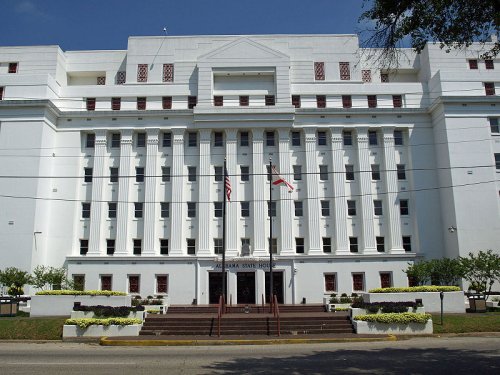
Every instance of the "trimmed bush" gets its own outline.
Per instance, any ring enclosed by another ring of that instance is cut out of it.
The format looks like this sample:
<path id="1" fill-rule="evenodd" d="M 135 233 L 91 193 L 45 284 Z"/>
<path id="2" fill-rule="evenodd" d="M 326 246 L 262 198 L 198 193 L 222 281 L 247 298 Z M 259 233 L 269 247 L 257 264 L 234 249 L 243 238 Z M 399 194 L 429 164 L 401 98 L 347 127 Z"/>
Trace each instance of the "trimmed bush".
<path id="1" fill-rule="evenodd" d="M 147 305 L 163 305 L 164 303 L 165 302 L 161 299 L 134 299 L 131 301 L 132 305 L 132 306 Z"/>
<path id="2" fill-rule="evenodd" d="M 76 325 L 81 328 L 84 329 L 92 325 L 104 325 L 102 326 L 117 325 L 123 326 L 127 325 L 142 324 L 142 320 L 133 318 L 109 318 L 105 319 L 93 318 L 82 318 L 80 319 L 68 319 L 65 321 L 65 325 Z"/>
<path id="3" fill-rule="evenodd" d="M 35 294 L 38 295 L 66 295 L 81 296 L 85 295 L 94 296 L 125 296 L 128 294 L 124 292 L 113 291 L 93 290 L 82 291 L 74 290 L 48 290 L 46 291 L 40 291 Z"/>
<path id="4" fill-rule="evenodd" d="M 409 313 L 381 313 L 383 314 L 359 315 L 354 317 L 354 320 L 361 321 L 381 323 L 392 324 L 402 324 L 417 323 L 424 324 L 432 318 L 431 314 Z"/>
<path id="5" fill-rule="evenodd" d="M 400 287 L 382 288 L 378 288 L 370 290 L 369 289 L 369 293 L 394 293 L 417 292 L 450 292 L 461 291 L 460 287 L 456 286 L 417 286 L 415 287 Z"/>
<path id="6" fill-rule="evenodd" d="M 132 307 L 124 306 L 117 307 L 97 305 L 98 306 L 86 306 L 82 305 L 80 306 L 76 306 L 72 309 L 75 311 L 94 312 L 96 317 L 128 317 L 130 312 L 145 311 L 143 306 Z"/>

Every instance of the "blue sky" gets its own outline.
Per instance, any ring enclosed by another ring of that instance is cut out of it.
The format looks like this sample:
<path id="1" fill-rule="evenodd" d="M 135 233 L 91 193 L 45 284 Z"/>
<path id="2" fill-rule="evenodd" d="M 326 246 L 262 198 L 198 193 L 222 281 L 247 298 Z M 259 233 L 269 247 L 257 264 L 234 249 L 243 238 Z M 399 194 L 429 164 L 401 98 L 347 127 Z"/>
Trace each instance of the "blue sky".
<path id="1" fill-rule="evenodd" d="M 0 46 L 15 45 L 46 45 L 59 44 L 63 50 L 113 49 L 126 49 L 128 36 L 164 35 L 163 28 L 167 27 L 169 35 L 247 34 L 347 34 L 359 32 L 363 28 L 358 23 L 358 18 L 362 11 L 363 0 L 340 1 L 336 0 L 252 0 L 248 1 L 234 0 L 93 0 L 0 0 L 1 19 L 0 26 Z"/>

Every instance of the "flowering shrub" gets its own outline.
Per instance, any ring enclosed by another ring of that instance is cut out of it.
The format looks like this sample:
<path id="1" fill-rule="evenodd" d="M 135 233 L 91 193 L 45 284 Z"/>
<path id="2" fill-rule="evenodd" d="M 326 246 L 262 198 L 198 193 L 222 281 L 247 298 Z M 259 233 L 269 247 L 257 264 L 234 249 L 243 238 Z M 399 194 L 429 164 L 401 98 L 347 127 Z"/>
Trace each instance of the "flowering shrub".
<path id="1" fill-rule="evenodd" d="M 379 288 L 369 290 L 370 293 L 395 293 L 416 292 L 448 292 L 461 291 L 460 287 L 456 286 L 417 286 L 415 287 L 401 287 Z"/>
<path id="2" fill-rule="evenodd" d="M 68 319 L 65 321 L 65 325 L 76 325 L 81 328 L 84 329 L 92 325 L 101 325 L 105 326 L 114 325 L 119 325 L 121 326 L 137 324 L 142 324 L 142 320 L 133 318 L 108 318 L 104 319 L 92 318 L 83 318 L 79 319 Z"/>
<path id="3" fill-rule="evenodd" d="M 77 291 L 79 290 L 47 290 L 45 291 L 40 291 L 35 294 L 38 295 L 68 295 L 79 296 L 83 295 L 98 296 L 124 296 L 128 294 L 124 292 L 113 291 L 97 290 Z"/>
<path id="4" fill-rule="evenodd" d="M 142 306 L 133 307 L 123 306 L 116 307 L 99 305 L 95 306 L 86 306 L 82 305 L 73 307 L 73 311 L 94 312 L 95 316 L 100 317 L 127 317 L 130 312 L 144 311 L 144 307 Z"/>
<path id="5" fill-rule="evenodd" d="M 373 322 L 391 324 L 400 324 L 419 323 L 424 324 L 431 319 L 431 314 L 409 313 L 381 313 L 383 314 L 360 315 L 354 317 L 354 320 L 361 321 Z"/>

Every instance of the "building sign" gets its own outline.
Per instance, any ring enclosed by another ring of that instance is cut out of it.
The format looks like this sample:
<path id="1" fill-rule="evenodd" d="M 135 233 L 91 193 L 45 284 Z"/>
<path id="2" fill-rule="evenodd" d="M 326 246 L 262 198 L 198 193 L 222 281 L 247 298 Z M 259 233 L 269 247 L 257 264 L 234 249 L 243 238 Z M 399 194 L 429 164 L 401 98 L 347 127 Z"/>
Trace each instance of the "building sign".
<path id="1" fill-rule="evenodd" d="M 244 270 L 263 269 L 269 269 L 269 262 L 261 261 L 251 262 L 245 261 L 247 262 L 241 262 L 229 261 L 231 262 L 226 262 L 225 267 L 225 268 L 229 270 L 232 269 Z M 217 270 L 222 270 L 222 262 L 218 262 L 213 266 Z M 275 268 L 277 263 L 273 263 L 273 268 Z"/>

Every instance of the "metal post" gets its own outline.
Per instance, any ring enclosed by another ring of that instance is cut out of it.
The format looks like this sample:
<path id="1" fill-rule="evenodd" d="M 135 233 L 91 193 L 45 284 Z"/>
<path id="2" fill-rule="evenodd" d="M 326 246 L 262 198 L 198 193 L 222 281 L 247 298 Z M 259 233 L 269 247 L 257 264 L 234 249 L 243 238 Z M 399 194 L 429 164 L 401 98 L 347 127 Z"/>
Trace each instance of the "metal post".
<path id="1" fill-rule="evenodd" d="M 270 261 L 269 270 L 269 285 L 270 289 L 269 294 L 270 307 L 272 308 L 273 300 L 273 267 L 272 263 L 273 259 L 272 252 L 273 242 L 272 233 L 273 235 L 272 226 L 273 217 L 272 212 L 272 161 L 270 156 L 269 161 L 269 171 L 271 178 L 269 183 L 270 205 L 269 209 L 270 217 L 270 227 L 269 250 Z"/>
<path id="2" fill-rule="evenodd" d="M 443 304 L 444 294 L 442 290 L 440 293 L 441 310 L 440 319 L 441 317 L 441 325 L 443 325 Z"/>
<path id="3" fill-rule="evenodd" d="M 222 287 L 223 305 L 225 305 L 226 297 L 226 280 L 225 263 L 226 241 L 226 184 L 226 157 L 224 160 L 224 168 L 223 175 L 224 173 L 223 186 L 223 236 L 222 259 L 222 283 L 223 283 Z"/>

